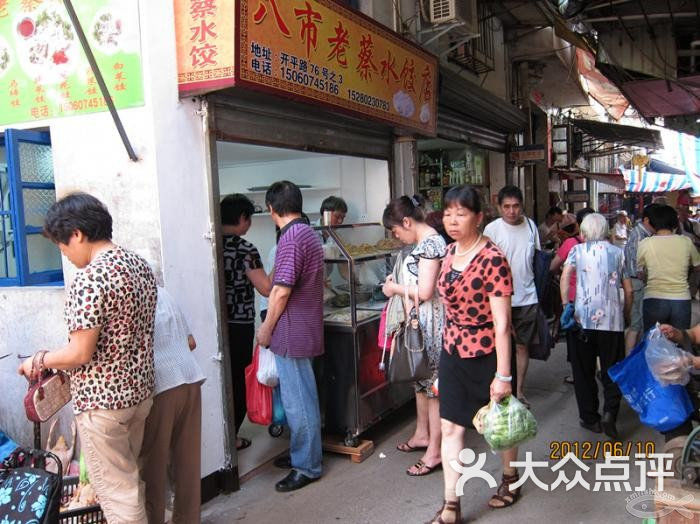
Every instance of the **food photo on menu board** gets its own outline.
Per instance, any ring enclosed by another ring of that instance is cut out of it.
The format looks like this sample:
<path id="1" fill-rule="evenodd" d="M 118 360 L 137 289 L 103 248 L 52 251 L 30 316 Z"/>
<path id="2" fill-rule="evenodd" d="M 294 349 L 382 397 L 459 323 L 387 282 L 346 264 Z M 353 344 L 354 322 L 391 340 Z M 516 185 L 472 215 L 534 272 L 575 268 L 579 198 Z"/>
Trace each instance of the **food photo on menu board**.
<path id="1" fill-rule="evenodd" d="M 61 0 L 8 0 L 0 3 L 0 125 L 107 110 L 106 105 L 64 5 Z M 73 4 L 78 18 L 117 108 L 143 106 L 143 99 L 138 2 L 131 0 L 93 1 Z"/>

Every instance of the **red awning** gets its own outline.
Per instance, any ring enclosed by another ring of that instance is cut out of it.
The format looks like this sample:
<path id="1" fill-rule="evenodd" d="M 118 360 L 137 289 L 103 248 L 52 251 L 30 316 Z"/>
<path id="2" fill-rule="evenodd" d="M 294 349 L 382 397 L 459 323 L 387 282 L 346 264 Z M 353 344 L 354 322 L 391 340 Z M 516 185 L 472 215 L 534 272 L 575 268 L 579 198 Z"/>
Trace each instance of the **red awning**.
<path id="1" fill-rule="evenodd" d="M 616 120 L 620 119 L 629 105 L 628 101 L 622 94 L 618 88 L 595 67 L 595 59 L 591 53 L 582 49 L 577 49 L 577 64 L 579 73 L 585 80 L 585 87 L 590 95 L 599 103 L 603 106 L 610 116 Z"/>
<path id="2" fill-rule="evenodd" d="M 609 173 L 594 173 L 585 171 L 581 171 L 564 169 L 551 169 L 552 173 L 558 174 L 558 175 L 568 179 L 582 178 L 582 177 L 597 181 L 614 187 L 622 191 L 625 189 L 625 183 L 624 178 L 621 174 Z"/>
<path id="3" fill-rule="evenodd" d="M 693 114 L 700 113 L 700 74 L 668 81 L 661 79 L 642 80 L 626 82 L 620 86 L 625 95 L 644 117 L 648 118 L 660 116 L 669 116 Z"/>

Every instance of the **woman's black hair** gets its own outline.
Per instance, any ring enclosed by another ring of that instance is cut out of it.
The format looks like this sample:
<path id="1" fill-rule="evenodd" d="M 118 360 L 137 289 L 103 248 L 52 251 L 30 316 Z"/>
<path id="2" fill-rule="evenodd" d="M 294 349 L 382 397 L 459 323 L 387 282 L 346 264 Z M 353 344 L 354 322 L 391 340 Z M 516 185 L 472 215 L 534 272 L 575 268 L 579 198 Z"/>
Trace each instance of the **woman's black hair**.
<path id="1" fill-rule="evenodd" d="M 251 217 L 254 212 L 254 204 L 249 198 L 242 194 L 237 193 L 235 194 L 228 195 L 221 201 L 220 205 L 221 221 L 223 225 L 230 225 L 235 226 L 239 224 L 241 217 L 248 219 Z"/>
<path id="2" fill-rule="evenodd" d="M 649 217 L 649 221 L 652 227 L 656 230 L 665 229 L 673 231 L 679 226 L 678 214 L 674 208 L 668 205 L 658 205 L 657 207 L 650 210 Z"/>
<path id="3" fill-rule="evenodd" d="M 660 204 L 652 203 L 650 204 L 649 204 L 643 208 L 642 218 L 644 219 L 645 218 L 650 219 L 651 215 L 653 214 L 654 210 L 660 206 Z"/>
<path id="4" fill-rule="evenodd" d="M 469 210 L 476 214 L 480 213 L 482 210 L 482 205 L 481 196 L 479 192 L 471 186 L 467 185 L 461 185 L 450 188 L 444 196 L 444 208 L 455 206 L 460 206 Z"/>
<path id="5" fill-rule="evenodd" d="M 105 240 L 111 240 L 112 234 L 112 217 L 104 204 L 94 196 L 81 192 L 76 192 L 63 197 L 52 205 L 47 212 L 43 229 L 43 235 L 55 243 L 67 244 L 74 231 L 78 230 L 82 232 L 89 241 L 94 242 Z"/>
<path id="6" fill-rule="evenodd" d="M 406 196 L 401 197 L 391 200 L 383 212 L 382 222 L 385 228 L 390 229 L 395 226 L 402 224 L 404 218 L 410 218 L 417 222 L 425 222 L 425 217 L 419 203 L 414 198 Z"/>
<path id="7" fill-rule="evenodd" d="M 580 226 L 584 218 L 588 215 L 592 213 L 596 213 L 594 209 L 590 207 L 586 207 L 581 209 L 576 213 L 576 220 L 578 225 Z"/>
<path id="8" fill-rule="evenodd" d="M 560 228 L 567 233 L 572 234 L 575 232 L 577 223 L 572 223 L 562 227 Z"/>

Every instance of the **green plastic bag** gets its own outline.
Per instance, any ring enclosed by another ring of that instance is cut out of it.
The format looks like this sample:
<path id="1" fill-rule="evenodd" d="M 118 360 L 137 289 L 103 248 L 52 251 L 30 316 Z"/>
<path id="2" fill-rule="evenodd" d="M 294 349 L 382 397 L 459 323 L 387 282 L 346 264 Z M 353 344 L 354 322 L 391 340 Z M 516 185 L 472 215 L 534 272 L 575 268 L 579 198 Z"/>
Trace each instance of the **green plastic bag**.
<path id="1" fill-rule="evenodd" d="M 483 418 L 483 434 L 490 447 L 495 451 L 506 450 L 517 446 L 533 438 L 537 432 L 537 423 L 531 412 L 513 396 L 509 396 L 497 403 L 490 401 L 488 411 Z"/>

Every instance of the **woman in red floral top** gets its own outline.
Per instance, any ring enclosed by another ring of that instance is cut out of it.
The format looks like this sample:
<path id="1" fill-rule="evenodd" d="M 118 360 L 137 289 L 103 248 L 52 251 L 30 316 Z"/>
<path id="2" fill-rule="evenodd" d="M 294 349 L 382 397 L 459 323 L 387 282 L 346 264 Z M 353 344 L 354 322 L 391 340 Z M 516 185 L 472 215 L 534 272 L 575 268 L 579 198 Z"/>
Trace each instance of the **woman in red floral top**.
<path id="1" fill-rule="evenodd" d="M 449 190 L 445 196 L 443 222 L 448 235 L 456 241 L 448 249 L 438 281 L 438 290 L 445 307 L 446 321 L 439 370 L 439 391 L 442 432 L 442 464 L 455 462 L 464 446 L 465 429 L 473 426 L 471 421 L 478 410 L 490 400 L 498 401 L 511 394 L 511 324 L 510 319 L 512 287 L 511 271 L 503 254 L 491 241 L 480 234 L 479 227 L 483 219 L 479 194 L 469 186 L 458 186 Z M 432 522 L 459 522 L 461 518 L 460 502 L 455 489 L 461 474 L 449 467 L 444 467 L 444 503 Z M 509 465 L 517 456 L 517 448 L 501 452 L 504 468 L 503 481 L 489 503 L 494 508 L 509 506 L 519 498 L 519 489 L 509 490 L 508 485 L 518 480 L 517 471 Z"/>

